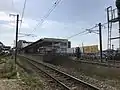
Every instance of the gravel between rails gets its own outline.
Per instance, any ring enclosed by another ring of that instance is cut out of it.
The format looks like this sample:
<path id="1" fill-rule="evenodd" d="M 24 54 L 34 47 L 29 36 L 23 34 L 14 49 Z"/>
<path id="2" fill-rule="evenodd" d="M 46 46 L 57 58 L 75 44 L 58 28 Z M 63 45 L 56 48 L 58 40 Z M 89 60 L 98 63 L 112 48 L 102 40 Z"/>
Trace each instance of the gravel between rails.
<path id="1" fill-rule="evenodd" d="M 120 89 L 118 89 L 109 85 L 110 84 L 106 84 L 105 82 L 98 80 L 94 78 L 92 78 L 89 76 L 87 76 L 80 72 L 76 72 L 73 68 L 65 68 L 61 66 L 55 66 L 51 64 L 46 63 L 49 65 L 60 70 L 65 72 L 78 78 L 81 80 L 82 80 L 95 86 L 100 88 L 100 90 L 120 90 Z"/>
<path id="2" fill-rule="evenodd" d="M 77 71 L 72 68 L 65 68 L 61 66 L 55 66 L 51 64 L 46 63 L 49 65 L 53 67 L 61 70 L 67 72 L 67 73 L 72 75 L 88 83 L 90 83 L 100 88 L 102 89 L 100 90 L 120 90 L 120 89 L 118 89 L 109 85 L 102 81 L 98 80 L 94 78 L 92 78 L 89 76 L 87 76 L 80 72 L 75 72 Z M 29 58 L 33 59 L 37 61 L 38 60 L 29 56 Z M 28 56 L 27 55 L 27 57 L 28 57 Z"/>
<path id="3" fill-rule="evenodd" d="M 89 90 L 87 89 L 94 90 L 98 90 L 98 89 L 96 86 L 95 88 L 92 86 L 90 85 L 88 88 L 88 83 L 85 84 L 84 82 L 84 85 L 82 81 L 82 84 L 80 80 L 78 83 L 78 79 L 74 79 L 70 77 L 73 77 L 69 75 L 69 78 L 68 75 L 63 73 L 64 72 L 59 72 L 58 70 L 45 65 L 41 63 L 40 64 L 35 62 L 34 61 L 34 66 L 36 63 L 36 65 L 41 67 L 39 68 L 42 68 L 46 73 L 46 71 L 52 76 L 53 76 L 58 80 L 63 83 L 64 81 L 64 84 L 68 86 L 69 88 L 73 88 L 71 89 L 73 90 L 74 87 L 75 89 L 76 90 L 82 90 L 80 89 L 85 90 Z M 30 62 L 32 62 L 31 60 Z"/>
<path id="4" fill-rule="evenodd" d="M 92 84 L 98 87 L 102 90 L 118 90 L 120 89 L 116 89 L 116 88 L 109 85 L 101 81 L 94 78 L 92 78 L 81 73 L 75 72 L 74 73 L 74 69 L 66 69 L 60 66 L 56 67 L 59 68 L 59 69 L 64 71 L 75 76 L 80 79 Z"/>
<path id="5" fill-rule="evenodd" d="M 96 79 L 89 76 L 86 76 L 84 73 L 81 73 L 81 72 L 76 72 L 76 70 L 74 68 L 65 68 L 63 66 L 54 66 L 55 65 L 49 64 L 51 66 L 55 68 L 60 69 L 61 71 L 63 71 L 69 74 L 74 76 L 88 83 L 91 83 L 92 85 L 95 85 L 95 86 L 100 88 L 100 90 L 120 90 L 120 89 L 117 89 L 117 88 L 110 86 L 110 85 L 104 82 Z M 48 64 L 48 63 L 47 63 Z"/>
<path id="6" fill-rule="evenodd" d="M 51 79 L 42 72 L 37 69 L 33 66 L 27 62 L 25 61 L 27 60 L 23 59 L 20 57 L 19 63 L 21 63 L 25 65 L 22 67 L 26 68 L 24 66 L 28 65 L 27 66 L 26 69 L 27 67 L 27 71 L 29 67 L 29 70 L 31 67 L 31 70 L 35 73 L 33 74 L 38 74 L 35 76 L 40 77 L 40 79 L 41 79 L 44 86 L 44 89 L 42 90 L 64 90 L 59 88 L 61 87 L 57 87 L 59 86 Z M 37 90 L 38 90 L 38 89 L 37 88 Z"/>

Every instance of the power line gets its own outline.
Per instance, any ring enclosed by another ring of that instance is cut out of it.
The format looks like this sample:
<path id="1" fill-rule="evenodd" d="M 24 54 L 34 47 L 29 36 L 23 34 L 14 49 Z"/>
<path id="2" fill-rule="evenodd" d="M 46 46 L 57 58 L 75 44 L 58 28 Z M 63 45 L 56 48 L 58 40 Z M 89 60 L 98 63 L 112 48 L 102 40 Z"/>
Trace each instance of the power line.
<path id="1" fill-rule="evenodd" d="M 70 39 L 81 34 L 86 32 L 91 33 L 100 34 L 96 32 L 98 32 L 98 30 L 92 30 L 98 27 L 98 24 L 94 25 L 96 26 L 89 28 L 91 29 L 87 29 L 83 31 L 73 35 L 67 38 Z M 103 23 L 102 26 L 104 26 L 109 23 L 107 22 L 105 23 Z"/>
<path id="2" fill-rule="evenodd" d="M 78 35 L 82 34 L 86 32 L 86 30 L 81 32 L 80 32 L 69 37 L 66 39 L 70 39 Z"/>
<path id="3" fill-rule="evenodd" d="M 95 26 L 89 29 L 90 30 L 94 29 L 98 27 L 99 27 L 97 23 Z M 107 22 L 106 22 L 101 25 L 104 26 L 109 23 Z"/>
<path id="4" fill-rule="evenodd" d="M 23 35 L 18 37 L 27 37 L 25 36 L 29 37 L 27 36 L 36 37 L 38 36 L 34 34 L 33 34 L 31 34 L 19 33 L 19 35 Z"/>
<path id="5" fill-rule="evenodd" d="M 86 29 L 83 31 L 73 35 L 67 38 L 68 39 L 70 39 L 81 34 L 86 33 L 84 32 L 92 33 L 91 29 L 93 29 L 97 27 L 98 26 L 95 26 L 89 29 Z"/>
<path id="6" fill-rule="evenodd" d="M 26 4 L 27 0 L 25 0 L 24 3 L 23 9 L 22 12 L 21 20 L 19 30 L 19 33 L 22 25 L 24 14 L 26 6 Z"/>
<path id="7" fill-rule="evenodd" d="M 24 1 L 24 6 L 23 7 L 21 19 L 20 24 L 19 30 L 19 34 L 23 35 L 21 36 L 18 37 L 23 37 L 28 36 L 37 37 L 35 35 L 31 34 L 20 33 L 20 31 L 23 21 L 23 19 L 25 11 L 27 0 Z"/>
<path id="8" fill-rule="evenodd" d="M 48 11 L 46 15 L 44 16 L 43 17 L 38 24 L 36 24 L 35 28 L 32 30 L 36 30 L 37 28 L 38 27 L 43 24 L 43 23 L 49 16 L 58 5 L 61 1 L 62 0 L 57 0 L 53 5 Z"/>
<path id="9" fill-rule="evenodd" d="M 35 34 L 30 34 L 20 33 L 18 34 L 25 35 L 33 35 Z"/>
<path id="10" fill-rule="evenodd" d="M 67 39 L 70 39 L 81 34 L 83 35 L 89 34 L 90 33 L 99 34 L 99 30 L 91 30 L 94 29 L 98 27 L 98 24 L 95 25 L 95 26 L 89 29 L 87 29 L 84 31 L 78 33 L 74 35 L 67 37 Z M 36 35 L 32 34 L 23 34 L 26 36 L 34 35 L 34 37 L 38 37 Z M 109 23 L 107 22 L 102 24 L 103 27 L 107 24 Z M 22 34 L 24 33 L 19 33 Z M 88 33 L 85 33 L 86 32 Z M 84 33 L 85 34 L 83 34 L 83 33 Z"/>
<path id="11" fill-rule="evenodd" d="M 36 35 L 32 34 L 31 34 L 20 33 L 18 34 L 23 35 L 18 37 L 23 37 L 27 36 L 36 37 Z"/>
<path id="12" fill-rule="evenodd" d="M 21 38 L 22 37 L 27 37 L 32 36 L 30 37 L 35 37 L 37 36 L 26 35 L 27 36 L 23 35 L 22 35 L 17 36 Z"/>
<path id="13" fill-rule="evenodd" d="M 89 32 L 87 32 L 82 34 L 81 35 L 81 36 L 89 34 Z"/>
<path id="14" fill-rule="evenodd" d="M 50 17 L 49 16 L 57 6 L 60 2 L 62 0 L 57 0 L 54 4 L 48 11 L 44 17 L 43 15 L 43 17 L 38 24 L 36 24 L 35 28 L 32 30 L 36 30 L 38 26 L 42 25 L 42 24 L 46 19 L 46 18 Z M 25 7 L 26 4 L 26 0 L 25 1 L 23 10 L 22 17 L 23 19 Z M 25 36 L 29 36 L 29 34 L 24 34 Z M 21 26 L 22 22 L 21 22 L 20 27 L 21 29 Z M 20 34 L 21 34 L 21 33 L 20 32 Z M 36 35 L 35 36 L 36 38 Z"/>

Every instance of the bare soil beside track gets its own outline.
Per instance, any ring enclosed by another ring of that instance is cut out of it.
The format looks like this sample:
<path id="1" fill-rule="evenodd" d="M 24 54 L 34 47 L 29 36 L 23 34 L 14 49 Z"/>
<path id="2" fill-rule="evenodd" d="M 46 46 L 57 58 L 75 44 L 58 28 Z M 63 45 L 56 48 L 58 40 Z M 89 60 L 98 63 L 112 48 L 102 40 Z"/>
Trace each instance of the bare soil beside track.
<path id="1" fill-rule="evenodd" d="M 30 72 L 29 73 L 27 72 L 22 68 L 18 66 L 17 65 L 17 70 L 16 72 L 14 60 L 14 59 L 10 57 L 12 56 L 7 56 L 5 57 L 0 57 L 0 90 L 51 90 L 49 89 L 43 89 L 44 87 L 44 82 L 42 82 L 42 81 L 39 77 L 34 74 L 31 73 L 35 73 L 30 70 L 31 69 L 27 70 Z M 18 72 L 18 76 L 16 75 Z"/>

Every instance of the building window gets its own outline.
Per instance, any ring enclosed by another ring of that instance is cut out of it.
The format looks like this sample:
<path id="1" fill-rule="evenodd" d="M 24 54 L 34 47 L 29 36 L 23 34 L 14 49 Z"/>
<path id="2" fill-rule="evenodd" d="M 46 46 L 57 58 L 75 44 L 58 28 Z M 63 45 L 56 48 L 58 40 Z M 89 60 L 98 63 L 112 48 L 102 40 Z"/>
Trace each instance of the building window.
<path id="1" fill-rule="evenodd" d="M 68 44 L 66 43 L 61 43 L 61 46 L 66 46 Z"/>

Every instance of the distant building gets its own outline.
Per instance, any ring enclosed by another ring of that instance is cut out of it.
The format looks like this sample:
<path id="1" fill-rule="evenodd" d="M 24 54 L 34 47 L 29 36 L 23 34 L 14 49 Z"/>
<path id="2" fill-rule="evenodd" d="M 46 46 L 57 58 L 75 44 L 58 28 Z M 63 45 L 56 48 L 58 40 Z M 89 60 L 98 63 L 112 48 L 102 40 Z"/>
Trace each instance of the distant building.
<path id="1" fill-rule="evenodd" d="M 4 52 L 6 50 L 10 50 L 12 48 L 9 46 L 4 46 L 3 48 Z"/>
<path id="2" fill-rule="evenodd" d="M 18 48 L 19 49 L 20 49 L 25 47 L 33 43 L 34 42 L 29 42 L 24 40 L 20 40 L 17 42 Z"/>
<path id="3" fill-rule="evenodd" d="M 96 53 L 100 50 L 98 50 L 98 45 L 94 45 L 90 46 L 86 46 L 80 47 L 82 53 Z"/>
<path id="4" fill-rule="evenodd" d="M 49 45 L 48 46 L 44 45 L 46 46 L 41 46 L 46 48 L 46 50 L 51 51 L 49 50 L 53 50 L 57 53 L 66 53 L 67 52 L 67 48 L 71 48 L 71 42 L 66 39 L 62 39 L 50 38 L 44 38 L 43 41 L 48 42 L 49 42 Z"/>
<path id="5" fill-rule="evenodd" d="M 2 42 L 0 42 L 0 52 L 1 52 L 4 46 Z"/>
<path id="6" fill-rule="evenodd" d="M 3 47 L 4 46 L 2 42 L 0 42 L 0 47 Z"/>
<path id="7" fill-rule="evenodd" d="M 9 46 L 5 46 L 1 41 L 0 44 L 0 52 L 10 51 L 11 47 Z"/>
<path id="8" fill-rule="evenodd" d="M 55 53 L 67 53 L 67 48 L 71 48 L 71 42 L 66 39 L 62 39 L 52 38 L 44 38 L 42 39 L 41 39 L 35 42 L 30 45 L 26 46 L 27 47 L 22 48 L 23 52 L 30 53 L 52 53 L 50 52 Z"/>
<path id="9" fill-rule="evenodd" d="M 75 49 L 76 47 L 72 48 L 68 48 L 67 51 L 68 54 L 74 54 L 76 50 Z"/>

